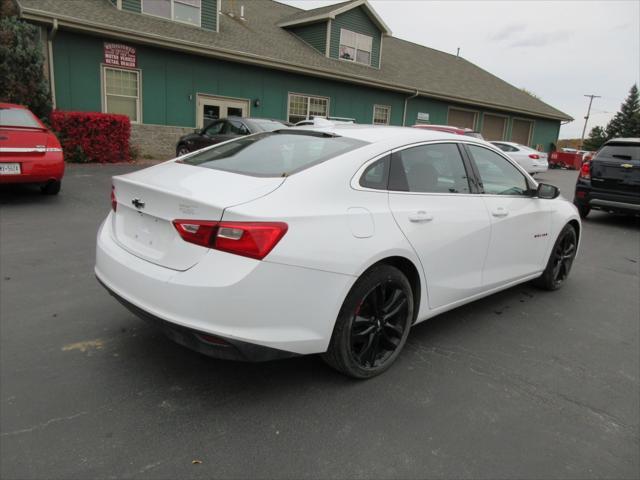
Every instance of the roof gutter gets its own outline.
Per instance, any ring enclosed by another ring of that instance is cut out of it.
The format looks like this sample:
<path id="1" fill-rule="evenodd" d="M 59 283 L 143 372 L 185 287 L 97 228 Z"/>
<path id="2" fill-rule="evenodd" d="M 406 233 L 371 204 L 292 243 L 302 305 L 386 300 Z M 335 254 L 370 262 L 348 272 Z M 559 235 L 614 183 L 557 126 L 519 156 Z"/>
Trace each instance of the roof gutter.
<path id="1" fill-rule="evenodd" d="M 351 74 L 340 74 L 327 70 L 269 58 L 255 54 L 226 49 L 208 47 L 198 43 L 183 40 L 169 39 L 159 35 L 137 32 L 113 26 L 107 26 L 87 21 L 79 21 L 72 18 L 60 16 L 54 19 L 48 12 L 31 9 L 22 11 L 22 18 L 42 23 L 51 24 L 56 21 L 60 27 L 66 27 L 72 30 L 89 34 L 111 37 L 174 50 L 187 52 L 219 59 L 271 68 L 336 80 L 350 82 L 403 93 L 410 93 L 417 91 L 415 87 L 393 84 Z M 479 106 L 541 118 L 559 120 L 569 120 L 571 117 L 547 114 L 519 109 L 505 105 L 501 105 L 426 91 L 419 91 L 419 95 L 466 105 Z"/>
<path id="2" fill-rule="evenodd" d="M 405 98 L 404 102 L 403 117 L 402 126 L 406 126 L 406 116 L 408 104 L 408 101 L 419 96 L 419 91 L 420 90 L 416 89 L 415 94 L 411 96 Z"/>

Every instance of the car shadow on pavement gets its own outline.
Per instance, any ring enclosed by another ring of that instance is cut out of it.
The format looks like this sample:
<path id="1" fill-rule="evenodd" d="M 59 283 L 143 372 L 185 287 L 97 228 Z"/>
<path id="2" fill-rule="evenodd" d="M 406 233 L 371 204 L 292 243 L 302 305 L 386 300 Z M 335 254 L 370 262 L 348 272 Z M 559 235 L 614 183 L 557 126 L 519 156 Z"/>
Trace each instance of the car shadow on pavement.
<path id="1" fill-rule="evenodd" d="M 175 391 L 188 396 L 190 400 L 225 397 L 230 395 L 237 399 L 242 398 L 247 402 L 259 401 L 269 395 L 282 396 L 308 388 L 333 389 L 338 392 L 380 381 L 393 383 L 403 382 L 407 372 L 401 363 L 411 354 L 410 350 L 416 346 L 424 351 L 437 349 L 441 343 L 449 344 L 468 328 L 483 329 L 504 313 L 503 318 L 508 319 L 510 309 L 529 301 L 536 296 L 549 294 L 525 284 L 510 289 L 442 314 L 413 327 L 410 333 L 407 345 L 394 366 L 379 377 L 364 382 L 345 377 L 324 364 L 319 355 L 309 355 L 261 363 L 227 361 L 208 357 L 174 343 L 153 326 L 123 312 L 118 318 L 118 323 L 131 324 L 131 328 L 121 328 L 112 344 L 118 355 L 117 365 L 138 378 L 136 383 L 143 384 L 152 380 L 160 391 Z M 260 398 L 255 398 L 256 388 L 260 391 Z"/>
<path id="2" fill-rule="evenodd" d="M 609 226 L 613 226 L 625 228 L 635 227 L 636 228 L 640 228 L 640 216 L 636 216 L 610 213 L 597 211 L 592 211 L 587 218 L 582 220 L 583 224 L 587 224 Z"/>
<path id="3" fill-rule="evenodd" d="M 14 205 L 37 204 L 48 204 L 60 202 L 60 196 L 54 195 L 45 195 L 42 193 L 37 185 L 27 185 L 16 184 L 12 185 L 0 185 L 0 205 Z"/>

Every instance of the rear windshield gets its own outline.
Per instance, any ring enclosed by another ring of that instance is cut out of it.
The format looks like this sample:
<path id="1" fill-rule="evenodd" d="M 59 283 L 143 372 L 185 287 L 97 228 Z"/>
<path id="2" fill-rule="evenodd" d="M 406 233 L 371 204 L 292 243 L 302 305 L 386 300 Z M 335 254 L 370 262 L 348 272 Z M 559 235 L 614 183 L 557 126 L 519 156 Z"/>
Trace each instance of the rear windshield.
<path id="1" fill-rule="evenodd" d="M 21 127 L 42 129 L 42 127 L 31 113 L 27 110 L 15 108 L 0 108 L 0 126 L 4 126 Z"/>
<path id="2" fill-rule="evenodd" d="M 631 160 L 640 161 L 640 145 L 635 145 L 629 144 L 625 145 L 621 144 L 605 145 L 596 155 L 595 159 L 612 160 Z"/>
<path id="3" fill-rule="evenodd" d="M 332 136 L 315 132 L 293 131 L 281 131 L 260 133 L 240 138 L 236 140 L 213 147 L 186 158 L 179 162 L 219 170 L 255 176 L 274 177 L 287 176 L 316 164 L 363 146 L 366 142 L 350 138 Z"/>

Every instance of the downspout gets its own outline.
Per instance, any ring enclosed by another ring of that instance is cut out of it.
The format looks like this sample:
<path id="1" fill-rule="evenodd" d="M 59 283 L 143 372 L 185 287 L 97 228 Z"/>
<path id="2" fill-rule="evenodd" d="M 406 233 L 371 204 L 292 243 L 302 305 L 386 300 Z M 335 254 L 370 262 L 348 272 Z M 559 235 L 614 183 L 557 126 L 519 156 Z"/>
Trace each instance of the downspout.
<path id="1" fill-rule="evenodd" d="M 51 31 L 48 37 L 48 58 L 50 89 L 53 109 L 56 109 L 56 101 L 55 82 L 54 73 L 53 50 L 53 41 L 55 37 L 58 30 L 58 20 L 54 18 L 52 26 Z"/>
<path id="2" fill-rule="evenodd" d="M 406 97 L 404 102 L 403 119 L 402 126 L 406 126 L 406 115 L 407 111 L 408 101 L 419 96 L 419 92 L 416 88 L 416 93 L 410 97 Z"/>

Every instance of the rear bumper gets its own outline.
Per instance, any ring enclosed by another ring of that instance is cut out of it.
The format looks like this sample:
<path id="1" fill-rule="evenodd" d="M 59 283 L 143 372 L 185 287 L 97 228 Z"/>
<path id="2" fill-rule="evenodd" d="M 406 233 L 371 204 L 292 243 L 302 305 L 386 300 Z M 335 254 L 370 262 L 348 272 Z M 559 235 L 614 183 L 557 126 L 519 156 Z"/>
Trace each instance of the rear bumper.
<path id="1" fill-rule="evenodd" d="M 279 358 L 295 354 L 308 354 L 326 351 L 340 307 L 355 278 L 351 276 L 255 260 L 210 249 L 195 266 L 185 271 L 177 271 L 159 266 L 139 258 L 120 247 L 112 237 L 110 216 L 101 227 L 98 235 L 95 272 L 98 279 L 116 298 L 141 317 L 159 324 L 168 335 L 179 343 L 217 357 L 226 358 L 231 349 L 222 350 L 219 346 L 204 345 L 198 334 L 212 335 L 221 339 L 237 351 L 232 357 L 247 360 Z"/>
<path id="2" fill-rule="evenodd" d="M 631 214 L 640 214 L 640 195 L 629 193 L 613 192 L 597 190 L 593 189 L 589 181 L 578 179 L 574 199 L 574 204 L 600 210 Z"/>
<path id="3" fill-rule="evenodd" d="M 54 180 L 60 181 L 64 174 L 64 162 L 62 153 L 52 152 L 41 157 L 31 158 L 18 157 L 12 158 L 5 154 L 0 161 L 3 163 L 19 163 L 21 168 L 21 173 L 17 175 L 0 175 L 0 184 L 33 183 L 45 183 Z"/>
<path id="4" fill-rule="evenodd" d="M 162 319 L 138 307 L 125 299 L 110 289 L 98 279 L 99 283 L 119 302 L 134 314 L 161 330 L 163 334 L 175 342 L 190 349 L 211 357 L 227 360 L 258 362 L 287 358 L 298 355 L 294 353 L 244 342 L 238 340 L 216 336 L 212 336 L 204 332 L 181 326 Z"/>

